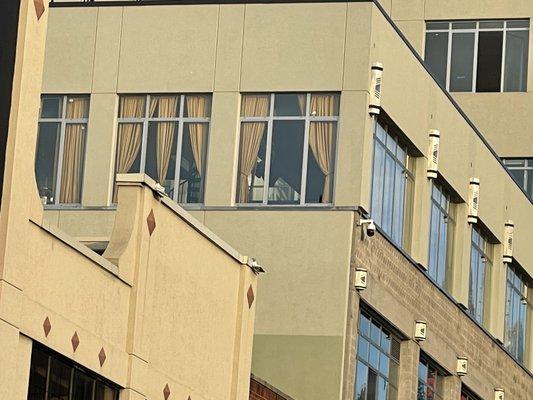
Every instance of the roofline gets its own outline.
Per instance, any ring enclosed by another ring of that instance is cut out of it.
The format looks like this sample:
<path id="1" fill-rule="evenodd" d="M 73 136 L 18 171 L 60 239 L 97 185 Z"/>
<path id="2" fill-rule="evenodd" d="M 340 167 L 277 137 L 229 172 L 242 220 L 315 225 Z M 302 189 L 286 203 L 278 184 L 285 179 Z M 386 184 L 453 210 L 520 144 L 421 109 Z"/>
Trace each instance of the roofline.
<path id="1" fill-rule="evenodd" d="M 152 178 L 145 174 L 141 173 L 134 173 L 132 174 L 117 174 L 116 182 L 118 186 L 129 186 L 133 184 L 137 186 L 146 186 L 152 191 L 155 197 L 159 198 L 160 202 L 169 208 L 175 214 L 186 223 L 211 242 L 239 263 L 247 266 L 256 274 L 266 271 L 251 257 L 243 255 L 209 229 L 176 203 L 170 197 L 159 190 L 159 186 Z"/>
<path id="2" fill-rule="evenodd" d="M 58 2 L 50 1 L 50 7 L 102 7 L 168 5 L 176 5 L 243 4 L 294 4 L 317 3 L 373 3 L 393 28 L 411 52 L 459 113 L 467 123 L 474 131 L 486 147 L 496 159 L 512 181 L 519 189 L 532 206 L 533 200 L 527 193 L 514 179 L 510 172 L 505 166 L 500 157 L 483 135 L 451 95 L 428 68 L 424 61 L 406 37 L 385 10 L 378 0 L 139 0 L 135 1 L 131 0 L 103 1 L 94 0 L 85 2 L 80 1 Z"/>

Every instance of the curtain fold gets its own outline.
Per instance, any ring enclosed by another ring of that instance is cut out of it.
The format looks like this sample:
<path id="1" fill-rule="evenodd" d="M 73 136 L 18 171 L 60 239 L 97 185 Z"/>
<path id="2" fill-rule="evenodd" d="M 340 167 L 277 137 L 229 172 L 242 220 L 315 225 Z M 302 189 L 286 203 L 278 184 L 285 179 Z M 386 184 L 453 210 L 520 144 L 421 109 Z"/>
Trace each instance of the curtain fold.
<path id="1" fill-rule="evenodd" d="M 257 162 L 257 157 L 265 129 L 266 122 L 247 122 L 241 124 L 241 138 L 239 160 L 238 185 L 237 202 L 242 203 L 248 202 L 249 198 L 248 178 Z M 244 95 L 242 103 L 242 115 L 248 117 L 264 117 L 268 116 L 269 100 L 269 95 Z"/>
<path id="2" fill-rule="evenodd" d="M 85 139 L 85 124 L 66 124 L 65 133 L 64 141 L 59 203 L 81 203 L 81 185 L 83 162 L 83 155 Z M 89 107 L 89 98 L 85 97 L 70 97 L 67 102 L 66 119 L 76 119 L 87 118 Z"/>
<path id="3" fill-rule="evenodd" d="M 115 173 L 128 173 L 139 153 L 142 140 L 142 124 L 138 123 L 120 123 L 118 128 L 117 152 Z M 120 98 L 119 116 L 125 118 L 141 118 L 144 114 L 144 109 L 145 101 L 144 97 L 138 96 L 126 96 Z M 113 199 L 116 200 L 117 189 L 115 185 Z"/>
<path id="4" fill-rule="evenodd" d="M 192 123 L 188 125 L 193 156 L 197 170 L 202 178 L 205 164 L 204 148 L 207 136 L 207 125 L 198 123 Z M 188 117 L 194 118 L 206 116 L 207 110 L 209 105 L 207 96 L 187 96 L 186 98 Z"/>
<path id="5" fill-rule="evenodd" d="M 324 175 L 324 185 L 321 203 L 327 203 L 331 202 L 331 191 L 332 181 L 331 176 L 333 172 L 333 165 L 332 161 L 333 147 L 335 136 L 335 122 L 310 122 L 309 144 L 314 157 L 321 171 Z M 310 109 L 314 116 L 334 116 L 336 109 L 336 103 L 337 99 L 335 95 L 323 94 L 325 95 L 312 95 Z"/>
<path id="6" fill-rule="evenodd" d="M 156 150 L 158 182 L 163 184 L 166 179 L 172 148 L 176 124 L 176 122 L 157 122 L 157 141 Z M 178 96 L 158 96 L 152 100 L 151 109 L 151 114 L 152 116 L 157 105 L 157 118 L 175 118 L 177 113 Z"/>

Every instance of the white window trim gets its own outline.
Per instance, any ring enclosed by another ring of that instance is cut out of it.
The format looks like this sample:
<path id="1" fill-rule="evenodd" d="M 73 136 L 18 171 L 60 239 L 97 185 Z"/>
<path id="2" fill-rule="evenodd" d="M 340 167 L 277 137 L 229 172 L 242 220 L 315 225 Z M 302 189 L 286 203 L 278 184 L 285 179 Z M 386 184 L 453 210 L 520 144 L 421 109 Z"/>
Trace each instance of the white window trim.
<path id="1" fill-rule="evenodd" d="M 477 73 L 478 46 L 479 36 L 479 32 L 503 32 L 502 49 L 502 61 L 501 70 L 500 93 L 504 92 L 505 73 L 506 41 L 508 31 L 529 31 L 530 27 L 524 28 L 511 28 L 506 25 L 510 21 L 517 21 L 515 20 L 493 20 L 496 22 L 503 22 L 503 28 L 480 28 L 479 26 L 480 22 L 491 22 L 489 21 L 463 21 L 426 21 L 426 25 L 433 22 L 440 23 L 448 23 L 448 29 L 426 29 L 426 34 L 431 33 L 448 33 L 447 61 L 446 70 L 446 90 L 450 91 L 451 59 L 453 36 L 454 33 L 474 33 L 474 53 L 473 57 L 472 84 L 472 90 L 469 92 L 476 93 Z M 476 23 L 476 28 L 465 29 L 457 28 L 452 28 L 452 23 L 459 23 L 462 22 Z M 454 91 L 454 93 L 470 93 L 468 92 Z M 526 84 L 526 92 L 527 90 L 527 82 Z"/>
<path id="2" fill-rule="evenodd" d="M 39 115 L 38 123 L 39 127 L 39 135 L 40 133 L 40 123 L 60 123 L 59 144 L 55 186 L 54 195 L 54 202 L 43 205 L 46 207 L 71 207 L 80 205 L 83 193 L 83 184 L 81 185 L 80 192 L 80 203 L 59 203 L 60 196 L 62 175 L 64 144 L 67 125 L 85 124 L 86 128 L 86 136 L 88 133 L 88 122 L 89 118 L 67 119 L 66 116 L 67 103 L 69 97 L 84 97 L 90 100 L 90 95 L 63 95 L 43 94 L 41 97 L 41 105 L 44 98 L 59 97 L 62 99 L 61 108 L 61 118 L 51 118 L 41 117 L 41 111 Z M 85 168 L 82 165 L 81 179 L 83 183 Z M 86 147 L 86 138 L 85 139 L 83 157 L 85 161 Z"/>
<path id="3" fill-rule="evenodd" d="M 339 116 L 310 116 L 310 108 L 311 96 L 315 94 L 335 94 L 340 101 L 340 94 L 336 92 L 322 92 L 290 93 L 297 95 L 306 95 L 306 106 L 305 115 L 301 116 L 274 116 L 274 104 L 276 94 L 286 94 L 280 92 L 276 93 L 270 93 L 269 114 L 267 117 L 250 117 L 240 116 L 239 134 L 242 130 L 242 123 L 251 122 L 262 122 L 267 123 L 267 137 L 265 167 L 263 190 L 263 198 L 261 202 L 251 202 L 243 203 L 237 202 L 236 205 L 240 207 L 255 207 L 259 206 L 278 207 L 294 207 L 299 206 L 330 207 L 333 203 L 333 194 L 335 190 L 334 180 L 332 183 L 332 194 L 330 203 L 306 203 L 307 166 L 309 153 L 309 127 L 311 122 L 336 122 L 334 149 L 334 169 L 333 178 L 335 175 L 335 170 L 337 159 L 339 120 Z M 305 121 L 304 136 L 301 185 L 300 199 L 299 203 L 277 204 L 268 203 L 268 189 L 270 170 L 272 144 L 273 126 L 274 121 L 299 121 Z M 244 93 L 243 96 L 249 94 L 254 95 L 260 93 Z"/>
<path id="4" fill-rule="evenodd" d="M 209 144 L 211 126 L 211 117 L 184 117 L 184 110 L 185 98 L 188 96 L 209 96 L 210 100 L 210 110 L 212 106 L 212 98 L 211 94 L 201 93 L 195 93 L 179 94 L 148 94 L 144 95 L 128 94 L 123 94 L 118 97 L 137 96 L 141 96 L 145 97 L 145 110 L 144 117 L 137 118 L 125 117 L 117 117 L 117 127 L 122 123 L 137 123 L 143 125 L 142 132 L 142 136 L 139 173 L 145 173 L 148 132 L 150 122 L 174 122 L 178 124 L 176 157 L 173 193 L 172 199 L 177 202 L 179 192 L 181 159 L 183 138 L 183 130 L 184 124 L 191 123 L 204 123 L 208 124 L 206 148 Z M 157 97 L 162 95 L 179 97 L 179 113 L 177 117 L 160 118 L 149 116 L 151 100 L 152 97 Z M 204 173 L 202 185 L 205 185 L 205 171 Z M 114 177 L 116 174 L 116 165 L 114 167 Z M 201 203 L 184 203 L 187 204 L 203 204 Z M 116 153 L 114 163 L 116 164 Z"/>

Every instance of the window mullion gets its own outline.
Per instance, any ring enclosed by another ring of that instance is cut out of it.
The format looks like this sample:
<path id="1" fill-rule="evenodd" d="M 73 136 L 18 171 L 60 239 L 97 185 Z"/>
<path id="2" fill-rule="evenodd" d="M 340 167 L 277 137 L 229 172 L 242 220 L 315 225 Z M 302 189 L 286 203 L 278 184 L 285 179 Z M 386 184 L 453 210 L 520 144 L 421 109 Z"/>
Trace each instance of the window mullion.
<path id="1" fill-rule="evenodd" d="M 51 361 L 51 356 L 48 355 L 47 370 L 46 374 L 45 395 L 45 399 L 48 399 L 49 389 L 50 383 L 50 379 Z"/>
<path id="2" fill-rule="evenodd" d="M 264 184 L 263 203 L 264 205 L 268 204 L 269 177 L 270 173 L 271 153 L 272 140 L 273 122 L 274 104 L 275 98 L 275 94 L 271 92 L 270 99 L 270 105 L 268 121 L 267 130 L 267 135 L 266 158 L 264 177 Z"/>
<path id="3" fill-rule="evenodd" d="M 67 103 L 68 99 L 66 95 L 63 98 L 62 116 L 61 120 L 60 131 L 58 155 L 57 166 L 56 181 L 56 185 L 54 197 L 54 204 L 59 204 L 60 193 L 62 173 L 63 160 L 64 144 L 66 125 L 66 113 Z"/>
<path id="4" fill-rule="evenodd" d="M 310 124 L 310 120 L 309 116 L 310 112 L 310 104 L 311 94 L 307 92 L 306 98 L 305 121 L 303 157 L 302 164 L 301 190 L 300 203 L 302 205 L 306 203 L 306 189 L 307 171 L 309 144 Z"/>
<path id="5" fill-rule="evenodd" d="M 450 89 L 451 71 L 452 47 L 453 37 L 453 32 L 450 28 L 448 36 L 448 48 L 447 65 L 446 72 L 447 70 L 446 77 L 446 88 L 449 92 Z"/>
<path id="6" fill-rule="evenodd" d="M 502 50 L 501 71 L 500 92 L 504 92 L 504 78 L 505 76 L 504 71 L 505 67 L 506 51 L 506 41 L 507 31 L 506 26 L 507 28 L 507 23 L 505 20 L 504 24 L 503 35 L 502 46 Z"/>
<path id="7" fill-rule="evenodd" d="M 181 162 L 181 158 L 183 142 L 183 131 L 184 129 L 183 124 L 184 124 L 183 120 L 184 106 L 185 96 L 181 94 L 180 99 L 179 117 L 178 128 L 178 138 L 176 152 L 175 172 L 174 177 L 174 190 L 173 199 L 178 202 L 179 191 L 180 187 Z"/>
<path id="8" fill-rule="evenodd" d="M 148 132 L 148 122 L 151 96 L 147 94 L 146 98 L 145 111 L 145 115 L 143 119 L 142 139 L 141 148 L 140 173 L 145 173 L 146 157 L 147 138 Z"/>
<path id="9" fill-rule="evenodd" d="M 73 399 L 73 392 L 74 378 L 74 374 L 75 370 L 72 366 L 71 368 L 70 384 L 69 393 L 69 399 Z"/>
<path id="10" fill-rule="evenodd" d="M 474 35 L 474 50 L 473 61 L 472 82 L 472 92 L 476 92 L 477 80 L 477 73 L 478 55 L 479 33 L 479 22 L 476 22 L 476 29 Z"/>

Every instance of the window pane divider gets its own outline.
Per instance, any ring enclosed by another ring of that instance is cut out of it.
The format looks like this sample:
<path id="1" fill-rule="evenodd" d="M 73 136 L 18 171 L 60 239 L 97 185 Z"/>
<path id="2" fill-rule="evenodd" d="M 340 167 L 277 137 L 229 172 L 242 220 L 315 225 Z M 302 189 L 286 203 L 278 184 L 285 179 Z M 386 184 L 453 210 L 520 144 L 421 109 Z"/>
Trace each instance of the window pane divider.
<path id="1" fill-rule="evenodd" d="M 505 21 L 504 24 L 503 34 L 502 41 L 502 52 L 501 69 L 500 92 L 504 92 L 504 80 L 505 72 L 506 50 L 506 46 L 507 28 L 506 30 L 507 25 L 507 21 Z"/>
<path id="2" fill-rule="evenodd" d="M 477 88 L 477 70 L 478 56 L 479 34 L 479 29 L 475 29 L 474 40 L 474 47 L 473 62 L 472 81 L 472 85 L 471 92 L 476 92 Z M 479 22 L 476 22 L 476 28 L 480 27 L 479 26 Z"/>
<path id="3" fill-rule="evenodd" d="M 264 181 L 263 206 L 268 204 L 269 177 L 270 173 L 271 153 L 272 138 L 273 122 L 274 102 L 275 98 L 275 94 L 271 92 L 270 99 L 270 106 L 268 122 L 267 129 L 267 136 L 266 157 Z"/>
<path id="4" fill-rule="evenodd" d="M 311 94 L 307 92 L 306 99 L 305 120 L 303 153 L 302 168 L 301 186 L 300 195 L 300 204 L 302 205 L 306 203 L 306 190 L 307 170 L 309 146 L 309 136 L 310 120 L 309 116 L 310 112 L 310 104 Z"/>
<path id="5" fill-rule="evenodd" d="M 176 150 L 175 172 L 174 177 L 174 190 L 173 197 L 174 201 L 178 201 L 179 190 L 180 186 L 181 161 L 181 157 L 183 138 L 183 126 L 184 122 L 181 118 L 184 112 L 184 105 L 185 97 L 182 93 L 180 96 L 180 102 L 179 113 L 180 119 L 178 127 L 178 140 Z"/>
<path id="6" fill-rule="evenodd" d="M 67 103 L 67 96 L 65 95 L 62 102 L 62 116 L 60 129 L 59 144 L 57 165 L 56 184 L 54 196 L 54 200 L 53 204 L 58 204 L 59 202 L 61 187 L 62 170 L 63 160 L 64 143 L 65 135 L 66 123 L 65 123 Z"/>

